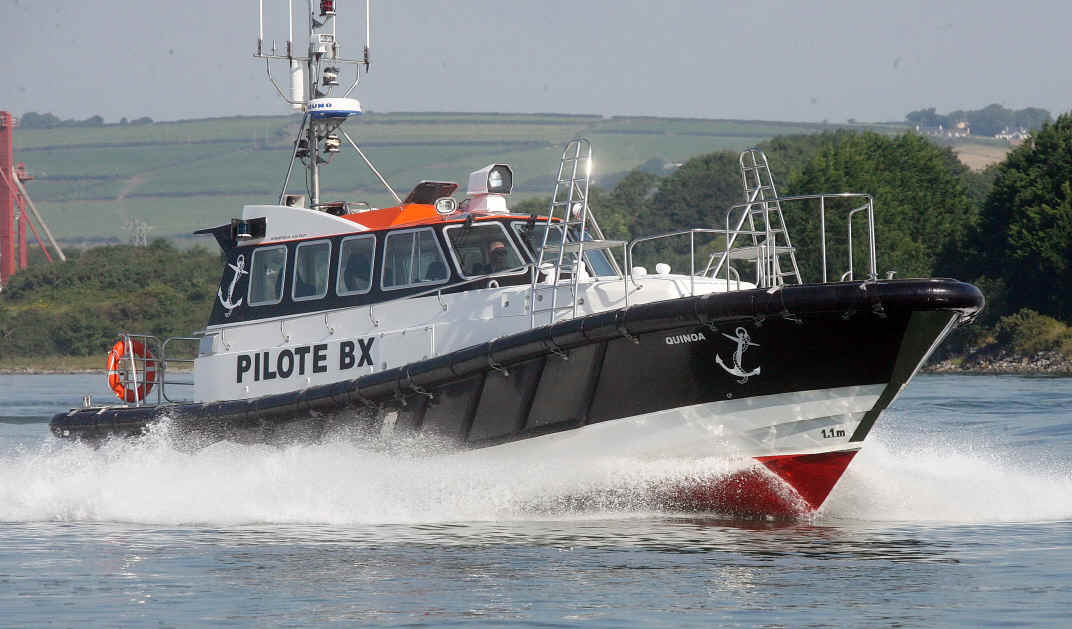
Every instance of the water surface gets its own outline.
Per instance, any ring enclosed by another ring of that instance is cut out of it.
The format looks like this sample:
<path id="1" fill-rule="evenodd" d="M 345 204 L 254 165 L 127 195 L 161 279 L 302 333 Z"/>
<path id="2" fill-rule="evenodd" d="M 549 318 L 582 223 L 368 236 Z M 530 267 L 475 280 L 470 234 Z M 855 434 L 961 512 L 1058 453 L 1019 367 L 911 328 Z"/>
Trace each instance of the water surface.
<path id="1" fill-rule="evenodd" d="M 107 399 L 102 376 L 1 376 L 0 386 L 0 625 L 142 626 L 212 624 L 289 626 L 316 623 L 395 625 L 520 624 L 542 626 L 1067 626 L 1072 605 L 1072 379 L 928 375 L 918 377 L 882 419 L 819 514 L 807 522 L 734 521 L 715 514 L 662 514 L 643 502 L 616 501 L 611 508 L 581 508 L 558 497 L 597 487 L 633 487 L 717 469 L 721 461 L 635 461 L 606 456 L 536 465 L 424 456 L 347 440 L 284 448 L 224 443 L 194 452 L 175 448 L 164 438 L 109 444 L 98 450 L 54 440 L 47 433 L 47 417 L 88 394 Z"/>

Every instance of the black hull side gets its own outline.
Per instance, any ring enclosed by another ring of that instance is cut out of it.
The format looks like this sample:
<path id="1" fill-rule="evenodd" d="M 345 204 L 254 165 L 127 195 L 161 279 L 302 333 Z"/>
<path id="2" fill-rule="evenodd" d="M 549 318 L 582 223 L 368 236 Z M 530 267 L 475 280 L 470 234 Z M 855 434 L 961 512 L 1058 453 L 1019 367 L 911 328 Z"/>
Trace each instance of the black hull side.
<path id="1" fill-rule="evenodd" d="M 77 409 L 54 416 L 50 429 L 58 436 L 91 440 L 140 434 L 162 417 L 170 417 L 173 427 L 200 440 L 269 440 L 281 436 L 316 437 L 342 424 L 378 432 L 387 417 L 396 432 L 419 432 L 470 447 L 483 447 L 666 409 L 724 400 L 859 385 L 886 385 L 878 403 L 868 412 L 850 440 L 862 442 L 882 410 L 891 402 L 947 331 L 975 316 L 983 305 L 983 297 L 976 287 L 952 280 L 893 280 L 784 287 L 778 291 L 755 290 L 713 294 L 637 305 L 527 331 L 398 368 L 304 390 L 254 399 L 134 408 Z M 733 359 L 740 327 L 752 344 L 738 360 Z M 748 373 L 759 366 L 761 372 L 745 379 L 729 372 L 735 366 Z"/>

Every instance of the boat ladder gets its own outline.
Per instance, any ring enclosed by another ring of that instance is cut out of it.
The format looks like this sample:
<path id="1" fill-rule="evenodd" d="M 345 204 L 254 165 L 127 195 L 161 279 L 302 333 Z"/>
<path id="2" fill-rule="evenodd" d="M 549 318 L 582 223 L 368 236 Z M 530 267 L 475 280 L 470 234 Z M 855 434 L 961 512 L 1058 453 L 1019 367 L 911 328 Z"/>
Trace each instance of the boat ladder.
<path id="1" fill-rule="evenodd" d="M 563 151 L 555 183 L 554 193 L 548 211 L 541 245 L 536 255 L 529 297 L 531 325 L 536 327 L 539 314 L 549 313 L 549 324 L 576 317 L 578 313 L 578 282 L 589 278 L 585 263 L 585 252 L 623 247 L 625 242 L 606 240 L 589 208 L 588 199 L 592 160 L 591 143 L 585 137 L 569 141 Z M 569 288 L 565 291 L 559 291 L 564 286 Z"/>
<path id="2" fill-rule="evenodd" d="M 755 147 L 751 147 L 740 154 L 739 159 L 745 203 L 741 214 L 734 227 L 730 226 L 731 217 L 727 214 L 727 246 L 711 276 L 717 276 L 720 269 L 735 260 L 756 262 L 756 286 L 766 288 L 784 285 L 786 277 L 795 279 L 798 284 L 802 282 L 792 243 L 785 223 L 781 205 L 765 152 Z M 784 271 L 781 260 L 782 255 L 787 255 L 792 268 Z M 737 236 L 749 236 L 751 245 L 737 243 Z M 717 252 L 708 260 L 708 271 L 714 262 Z"/>

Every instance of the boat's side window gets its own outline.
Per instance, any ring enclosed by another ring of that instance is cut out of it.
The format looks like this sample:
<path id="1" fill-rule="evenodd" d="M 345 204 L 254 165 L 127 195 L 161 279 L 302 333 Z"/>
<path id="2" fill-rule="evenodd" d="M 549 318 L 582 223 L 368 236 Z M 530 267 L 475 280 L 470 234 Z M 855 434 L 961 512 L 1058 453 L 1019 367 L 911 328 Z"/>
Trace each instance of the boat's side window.
<path id="1" fill-rule="evenodd" d="M 444 283 L 449 277 L 446 260 L 431 228 L 418 229 L 389 233 L 386 238 L 381 284 L 384 289 L 391 290 L 426 284 Z"/>
<path id="2" fill-rule="evenodd" d="M 313 242 L 304 242 L 297 245 L 296 252 L 292 293 L 292 298 L 296 301 L 302 301 L 322 298 L 327 294 L 329 271 L 331 243 L 326 240 Z"/>
<path id="3" fill-rule="evenodd" d="M 496 273 L 513 271 L 524 272 L 524 263 L 519 253 L 500 222 L 486 222 L 469 226 L 455 225 L 444 229 L 454 257 L 463 277 L 467 278 Z"/>
<path id="4" fill-rule="evenodd" d="M 527 222 L 522 222 L 518 221 L 513 223 L 513 228 L 527 248 L 533 259 L 537 258 L 538 252 L 543 244 L 544 234 L 546 227 L 546 223 L 539 223 L 530 226 Z M 547 245 L 557 247 L 561 245 L 561 238 L 562 230 L 560 225 L 554 225 L 551 232 L 547 238 Z"/>
<path id="5" fill-rule="evenodd" d="M 593 275 L 600 277 L 618 277 L 618 273 L 613 265 L 608 258 L 613 254 L 608 250 L 586 250 L 584 256 Z M 585 233 L 585 241 L 594 239 L 590 233 Z M 570 235 L 575 239 L 575 234 Z"/>
<path id="6" fill-rule="evenodd" d="M 546 224 L 538 224 L 531 226 L 526 222 L 517 221 L 513 223 L 513 228 L 529 250 L 534 260 L 543 242 L 544 233 L 546 229 Z M 608 259 L 608 252 L 600 250 L 587 251 L 583 254 L 592 275 L 603 277 L 615 277 L 619 275 L 612 264 Z M 554 225 L 547 239 L 548 247 L 558 247 L 561 243 L 562 229 L 560 225 Z M 576 240 L 576 233 L 572 230 L 567 240 L 571 242 Z M 585 240 L 592 240 L 591 234 L 586 233 Z"/>
<path id="7" fill-rule="evenodd" d="M 340 244 L 339 269 L 336 290 L 336 294 L 341 296 L 366 293 L 371 289 L 372 264 L 375 246 L 375 236 L 371 235 L 346 237 Z"/>
<path id="8" fill-rule="evenodd" d="M 267 305 L 279 303 L 283 295 L 287 248 L 285 244 L 255 249 L 253 253 L 250 274 L 248 303 L 252 306 Z"/>

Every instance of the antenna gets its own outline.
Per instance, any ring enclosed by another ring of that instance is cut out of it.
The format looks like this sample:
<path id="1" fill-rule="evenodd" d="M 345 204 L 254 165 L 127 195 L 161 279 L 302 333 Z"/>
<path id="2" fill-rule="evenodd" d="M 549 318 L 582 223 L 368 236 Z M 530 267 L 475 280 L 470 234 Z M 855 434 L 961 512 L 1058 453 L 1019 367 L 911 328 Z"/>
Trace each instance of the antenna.
<path id="1" fill-rule="evenodd" d="M 293 50 L 293 0 L 288 0 L 288 27 L 287 54 L 290 59 L 289 67 L 291 104 L 292 109 L 299 111 L 303 110 L 304 97 L 303 82 L 304 79 L 301 65 L 298 60 L 293 58 L 292 54 Z"/>
<path id="2" fill-rule="evenodd" d="M 259 0 L 259 36 L 255 58 L 264 59 L 268 78 L 283 101 L 303 114 L 279 202 L 283 202 L 295 162 L 300 160 L 307 171 L 307 188 L 311 209 L 319 209 L 322 205 L 320 199 L 320 166 L 329 164 L 341 148 L 340 127 L 347 119 L 361 114 L 361 104 L 348 96 L 360 82 L 360 65 L 368 72 L 370 61 L 371 23 L 371 0 L 365 2 L 366 39 L 362 59 L 349 59 L 341 56 L 336 23 L 336 0 L 308 0 L 307 20 L 309 32 L 306 56 L 295 55 L 293 39 L 293 0 L 287 0 L 288 18 L 288 35 L 285 54 L 278 54 L 274 39 L 269 53 L 264 50 L 263 0 Z M 289 75 L 289 92 L 284 92 L 272 75 L 272 63 L 286 61 Z M 331 93 L 339 86 L 346 69 L 353 71 L 353 82 L 339 98 Z M 379 173 L 372 169 L 394 197 L 398 197 Z M 348 135 L 341 132 L 353 146 L 357 146 Z"/>
<path id="3" fill-rule="evenodd" d="M 259 0 L 259 35 L 258 39 L 257 50 L 255 56 L 261 55 L 263 51 L 263 34 L 264 30 L 263 19 L 263 0 Z"/>
<path id="4" fill-rule="evenodd" d="M 366 73 L 368 72 L 370 63 L 371 29 L 371 0 L 366 0 L 366 38 L 364 50 L 364 64 Z"/>

